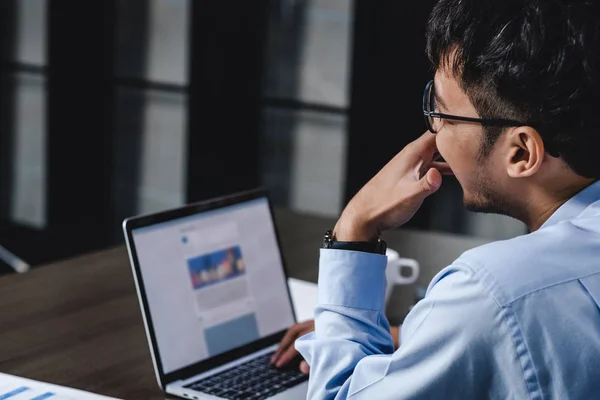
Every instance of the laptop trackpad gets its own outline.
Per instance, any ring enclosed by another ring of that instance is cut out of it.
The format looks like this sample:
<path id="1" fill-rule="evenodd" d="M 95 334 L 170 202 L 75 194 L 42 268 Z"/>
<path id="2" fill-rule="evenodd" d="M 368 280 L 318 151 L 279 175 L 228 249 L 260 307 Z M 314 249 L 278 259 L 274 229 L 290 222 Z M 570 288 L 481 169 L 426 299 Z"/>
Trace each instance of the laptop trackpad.
<path id="1" fill-rule="evenodd" d="M 273 397 L 270 397 L 269 400 L 305 400 L 307 396 L 308 382 L 304 382 L 296 386 L 278 394 Z"/>

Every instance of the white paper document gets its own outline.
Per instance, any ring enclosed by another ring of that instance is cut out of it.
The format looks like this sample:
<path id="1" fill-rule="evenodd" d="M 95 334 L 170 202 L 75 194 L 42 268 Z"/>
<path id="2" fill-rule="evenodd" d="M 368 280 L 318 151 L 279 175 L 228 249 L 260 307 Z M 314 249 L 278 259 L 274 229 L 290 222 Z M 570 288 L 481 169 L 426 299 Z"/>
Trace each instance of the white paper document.
<path id="1" fill-rule="evenodd" d="M 0 400 L 94 400 L 119 400 L 114 398 L 56 385 L 19 377 L 2 373 L 0 373 Z"/>
<path id="2" fill-rule="evenodd" d="M 293 278 L 288 278 L 288 284 L 297 321 L 302 322 L 314 318 L 314 312 L 317 302 L 318 293 L 317 284 Z"/>

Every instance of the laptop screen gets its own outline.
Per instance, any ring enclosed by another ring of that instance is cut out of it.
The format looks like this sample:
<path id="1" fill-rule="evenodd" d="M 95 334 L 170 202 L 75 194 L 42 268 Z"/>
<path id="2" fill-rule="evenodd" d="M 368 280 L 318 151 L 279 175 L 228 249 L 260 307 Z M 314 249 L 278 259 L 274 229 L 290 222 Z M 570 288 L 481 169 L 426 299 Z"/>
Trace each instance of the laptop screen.
<path id="1" fill-rule="evenodd" d="M 267 198 L 260 198 L 254 200 L 132 230 L 132 234 L 163 369 L 163 373 L 167 374 L 284 330 L 294 322 L 292 307 L 287 291 L 283 266 Z"/>

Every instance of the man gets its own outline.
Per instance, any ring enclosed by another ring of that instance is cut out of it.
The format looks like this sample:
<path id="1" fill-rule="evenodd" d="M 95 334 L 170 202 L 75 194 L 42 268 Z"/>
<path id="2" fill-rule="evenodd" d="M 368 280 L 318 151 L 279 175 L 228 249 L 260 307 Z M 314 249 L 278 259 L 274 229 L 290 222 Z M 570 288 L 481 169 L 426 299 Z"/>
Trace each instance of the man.
<path id="1" fill-rule="evenodd" d="M 318 303 L 314 331 L 298 339 L 295 345 L 310 367 L 309 398 L 314 399 L 591 399 L 600 398 L 600 181 L 600 71 L 600 1 L 586 0 L 441 0 L 432 11 L 427 32 L 427 51 L 435 70 L 434 82 L 427 85 L 423 102 L 428 131 L 393 158 L 348 204 L 335 227 L 327 248 L 321 250 Z M 412 309 L 401 328 L 399 348 L 396 352 L 383 307 L 386 259 L 376 242 L 382 232 L 402 225 L 412 217 L 425 199 L 442 185 L 442 175 L 452 173 L 462 186 L 465 205 L 472 210 L 505 214 L 522 220 L 532 233 L 505 241 L 489 244 L 467 252 L 433 279 L 425 298 Z M 279 363 L 284 347 L 274 360 Z"/>

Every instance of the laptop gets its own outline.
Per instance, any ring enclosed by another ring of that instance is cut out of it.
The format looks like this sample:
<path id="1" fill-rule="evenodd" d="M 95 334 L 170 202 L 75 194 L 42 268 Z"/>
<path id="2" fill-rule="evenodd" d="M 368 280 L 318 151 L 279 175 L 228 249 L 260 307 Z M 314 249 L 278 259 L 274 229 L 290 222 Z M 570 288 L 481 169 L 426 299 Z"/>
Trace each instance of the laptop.
<path id="1" fill-rule="evenodd" d="M 305 399 L 307 394 L 307 378 L 293 365 L 285 369 L 277 369 L 268 362 L 286 331 L 296 320 L 287 283 L 287 278 L 269 199 L 265 190 L 254 190 L 153 214 L 128 218 L 122 223 L 155 372 L 159 385 L 166 393 L 189 399 Z"/>

